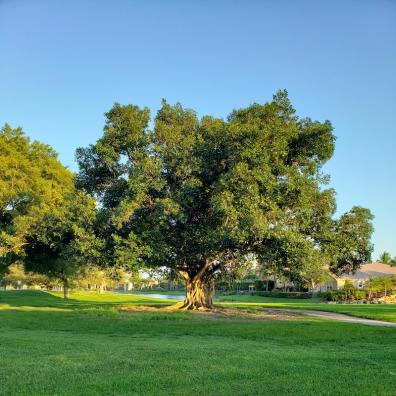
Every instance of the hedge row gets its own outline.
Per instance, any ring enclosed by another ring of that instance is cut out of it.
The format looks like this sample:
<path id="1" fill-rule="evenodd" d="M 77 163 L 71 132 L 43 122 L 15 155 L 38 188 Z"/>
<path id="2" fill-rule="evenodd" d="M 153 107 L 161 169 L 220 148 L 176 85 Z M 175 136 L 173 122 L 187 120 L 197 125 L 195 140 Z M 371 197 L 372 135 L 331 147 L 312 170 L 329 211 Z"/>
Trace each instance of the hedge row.
<path id="1" fill-rule="evenodd" d="M 311 292 L 293 292 L 273 291 L 259 291 L 257 292 L 252 292 L 251 294 L 253 295 L 266 297 L 283 298 L 309 299 L 313 297 Z"/>

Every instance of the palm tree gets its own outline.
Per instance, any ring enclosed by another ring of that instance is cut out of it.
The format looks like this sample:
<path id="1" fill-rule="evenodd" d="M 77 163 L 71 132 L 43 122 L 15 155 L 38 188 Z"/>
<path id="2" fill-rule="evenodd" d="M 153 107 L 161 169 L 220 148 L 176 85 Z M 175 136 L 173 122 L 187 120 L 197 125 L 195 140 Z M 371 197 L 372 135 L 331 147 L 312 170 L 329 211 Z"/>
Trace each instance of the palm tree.
<path id="1" fill-rule="evenodd" d="M 387 264 L 390 264 L 392 260 L 391 255 L 390 256 L 389 252 L 385 251 L 380 255 L 380 262 Z"/>

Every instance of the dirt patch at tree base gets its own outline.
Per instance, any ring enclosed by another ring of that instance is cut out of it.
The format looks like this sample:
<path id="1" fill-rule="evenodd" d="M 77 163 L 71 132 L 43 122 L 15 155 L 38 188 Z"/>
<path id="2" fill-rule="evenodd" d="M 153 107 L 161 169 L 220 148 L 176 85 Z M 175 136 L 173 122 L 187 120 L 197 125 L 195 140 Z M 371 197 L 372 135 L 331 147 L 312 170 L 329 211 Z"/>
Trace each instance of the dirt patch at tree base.
<path id="1" fill-rule="evenodd" d="M 304 315 L 299 311 L 295 311 L 276 309 L 247 310 L 217 307 L 210 309 L 203 308 L 195 310 L 184 310 L 176 309 L 172 306 L 123 306 L 118 309 L 123 312 L 134 313 L 150 312 L 153 313 L 188 312 L 197 315 L 203 316 L 209 319 L 236 319 L 241 318 L 259 320 L 287 320 L 300 318 Z"/>

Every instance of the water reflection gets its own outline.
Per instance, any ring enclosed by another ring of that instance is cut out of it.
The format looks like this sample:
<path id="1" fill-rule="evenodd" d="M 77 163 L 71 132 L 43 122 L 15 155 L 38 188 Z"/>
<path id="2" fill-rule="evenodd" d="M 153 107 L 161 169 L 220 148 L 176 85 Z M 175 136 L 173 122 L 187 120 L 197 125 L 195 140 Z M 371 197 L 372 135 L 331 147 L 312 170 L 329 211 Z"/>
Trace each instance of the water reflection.
<path id="1" fill-rule="evenodd" d="M 138 296 L 155 298 L 160 299 L 168 299 L 181 301 L 185 299 L 184 295 L 172 295 L 156 293 L 146 293 L 148 294 L 143 293 L 137 294 L 139 293 L 125 293 L 125 294 Z"/>

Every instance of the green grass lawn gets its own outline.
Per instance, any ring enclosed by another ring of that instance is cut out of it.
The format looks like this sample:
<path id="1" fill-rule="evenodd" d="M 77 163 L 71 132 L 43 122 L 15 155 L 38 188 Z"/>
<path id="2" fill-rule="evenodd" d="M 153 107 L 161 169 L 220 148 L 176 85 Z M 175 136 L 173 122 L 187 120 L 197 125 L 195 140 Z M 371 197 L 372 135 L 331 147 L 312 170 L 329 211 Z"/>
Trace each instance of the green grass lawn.
<path id="1" fill-rule="evenodd" d="M 186 312 L 119 312 L 118 305 L 156 305 L 170 303 L 144 297 L 109 294 L 73 293 L 71 301 L 64 301 L 55 294 L 29 291 L 0 292 L 0 395 L 253 395 L 317 395 L 394 395 L 396 387 L 396 329 L 343 323 L 298 317 L 290 320 L 257 320 L 235 317 L 231 318 Z"/>

